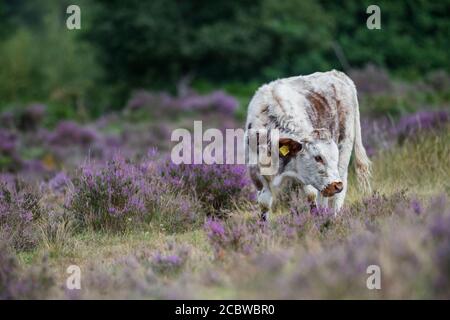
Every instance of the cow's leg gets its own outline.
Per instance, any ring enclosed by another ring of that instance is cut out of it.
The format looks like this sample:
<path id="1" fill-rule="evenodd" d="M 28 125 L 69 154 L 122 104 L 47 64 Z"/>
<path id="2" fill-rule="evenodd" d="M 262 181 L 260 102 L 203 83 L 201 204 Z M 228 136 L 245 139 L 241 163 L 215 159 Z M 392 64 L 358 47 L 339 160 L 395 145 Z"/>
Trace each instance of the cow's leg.
<path id="1" fill-rule="evenodd" d="M 343 188 L 343 190 L 339 193 L 333 196 L 332 202 L 332 206 L 334 213 L 335 217 L 338 214 L 342 207 L 344 203 L 346 195 L 347 189 L 347 173 L 343 173 L 345 174 L 341 174 L 341 179 L 344 185 Z"/>
<path id="2" fill-rule="evenodd" d="M 313 186 L 309 185 L 306 185 L 303 187 L 303 191 L 306 197 L 306 199 L 311 211 L 315 209 L 317 206 L 317 196 L 318 192 L 317 191 Z"/>
<path id="3" fill-rule="evenodd" d="M 272 210 L 273 202 L 273 195 L 269 185 L 269 183 L 264 177 L 260 177 L 263 182 L 263 188 L 259 191 L 258 192 L 258 196 L 257 200 L 260 208 L 260 216 L 262 221 L 267 221 Z"/>
<path id="4" fill-rule="evenodd" d="M 320 192 L 318 192 L 317 199 L 317 205 L 322 208 L 327 208 L 328 206 L 328 197 L 324 197 Z"/>
<path id="5" fill-rule="evenodd" d="M 256 165 L 249 168 L 250 176 L 257 190 L 257 201 L 259 205 L 260 209 L 261 220 L 266 221 L 268 218 L 269 214 L 272 209 L 273 201 L 273 196 L 270 187 L 270 185 L 266 178 L 259 173 L 259 169 Z"/>
<path id="6" fill-rule="evenodd" d="M 341 209 L 344 203 L 348 186 L 347 175 L 348 177 L 348 168 L 351 156 L 352 151 L 353 141 L 344 141 L 340 148 L 338 170 L 339 170 L 339 174 L 343 183 L 343 190 L 339 193 L 333 196 L 332 201 L 332 207 L 335 215 L 337 215 Z"/>

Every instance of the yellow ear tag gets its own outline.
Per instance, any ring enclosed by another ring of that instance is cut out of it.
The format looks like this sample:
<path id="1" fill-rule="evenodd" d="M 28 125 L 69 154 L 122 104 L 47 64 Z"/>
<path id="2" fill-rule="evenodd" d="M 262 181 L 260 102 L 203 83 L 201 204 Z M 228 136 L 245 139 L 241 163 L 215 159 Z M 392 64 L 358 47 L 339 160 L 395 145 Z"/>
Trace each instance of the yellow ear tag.
<path id="1" fill-rule="evenodd" d="M 288 145 L 283 145 L 283 146 L 279 148 L 280 153 L 284 156 L 287 156 L 285 155 L 289 154 L 290 151 Z"/>

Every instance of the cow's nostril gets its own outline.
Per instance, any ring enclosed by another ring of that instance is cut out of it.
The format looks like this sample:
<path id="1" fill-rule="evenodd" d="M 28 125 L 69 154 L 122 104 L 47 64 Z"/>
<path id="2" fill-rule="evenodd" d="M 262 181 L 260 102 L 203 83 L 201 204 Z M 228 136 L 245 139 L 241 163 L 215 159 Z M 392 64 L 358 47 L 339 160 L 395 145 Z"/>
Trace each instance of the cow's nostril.
<path id="1" fill-rule="evenodd" d="M 332 184 L 334 188 L 337 192 L 341 192 L 343 189 L 343 183 L 341 182 L 335 182 Z"/>

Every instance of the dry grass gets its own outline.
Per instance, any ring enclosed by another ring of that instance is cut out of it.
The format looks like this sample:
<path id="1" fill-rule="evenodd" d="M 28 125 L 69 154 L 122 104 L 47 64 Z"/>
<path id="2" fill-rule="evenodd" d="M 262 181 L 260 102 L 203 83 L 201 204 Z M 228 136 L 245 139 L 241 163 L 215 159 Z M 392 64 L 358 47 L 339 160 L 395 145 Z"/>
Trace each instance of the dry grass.
<path id="1" fill-rule="evenodd" d="M 409 141 L 401 146 L 381 153 L 373 159 L 373 174 L 372 181 L 373 189 L 385 194 L 391 194 L 400 190 L 405 190 L 409 193 L 418 195 L 422 197 L 427 197 L 434 194 L 445 193 L 450 194 L 450 127 L 443 134 L 418 136 L 416 141 Z M 358 189 L 353 172 L 351 170 L 348 196 L 347 200 L 351 203 L 360 200 L 362 195 Z"/>

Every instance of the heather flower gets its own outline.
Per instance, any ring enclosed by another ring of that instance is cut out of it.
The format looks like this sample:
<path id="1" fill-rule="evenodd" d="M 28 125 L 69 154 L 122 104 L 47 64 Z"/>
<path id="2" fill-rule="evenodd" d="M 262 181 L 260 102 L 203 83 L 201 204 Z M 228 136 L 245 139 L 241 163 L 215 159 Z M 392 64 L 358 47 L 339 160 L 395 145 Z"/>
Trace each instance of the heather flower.
<path id="1" fill-rule="evenodd" d="M 29 160 L 23 160 L 22 162 L 22 166 L 21 168 L 22 172 L 25 172 L 33 174 L 44 174 L 50 171 L 44 164 L 41 160 L 37 159 L 31 159 Z"/>
<path id="2" fill-rule="evenodd" d="M 17 136 L 12 132 L 8 130 L 0 128 L 0 171 L 17 171 L 20 167 L 22 163 L 20 158 L 17 152 Z"/>
<path id="3" fill-rule="evenodd" d="M 319 230 L 322 230 L 327 227 L 334 217 L 334 213 L 332 209 L 332 208 L 318 206 L 311 209 L 311 215 L 314 217 L 314 221 Z"/>
<path id="4" fill-rule="evenodd" d="M 225 230 L 223 225 L 221 221 L 220 223 L 220 220 L 214 219 L 208 219 L 205 225 L 205 226 L 209 231 L 208 236 L 211 237 L 223 237 L 225 234 Z"/>
<path id="5" fill-rule="evenodd" d="M 365 129 L 362 132 L 362 136 L 363 142 L 367 152 L 368 156 L 373 156 L 378 152 L 384 150 L 389 149 L 394 146 L 397 139 L 394 122 L 388 117 L 383 117 L 374 119 L 361 118 L 361 127 Z"/>
<path id="6" fill-rule="evenodd" d="M 10 111 L 5 111 L 0 114 L 0 126 L 4 128 L 13 128 L 14 126 L 14 113 Z"/>
<path id="7" fill-rule="evenodd" d="M 171 115 L 185 111 L 192 111 L 197 112 L 202 111 L 211 111 L 229 115 L 233 114 L 238 106 L 238 100 L 222 91 L 214 91 L 205 95 L 201 95 L 191 90 L 187 90 L 187 93 L 177 97 L 173 97 L 165 93 L 154 93 L 142 90 L 135 92 L 127 104 L 127 109 L 132 110 L 141 110 L 144 108 L 148 108 L 151 113 L 157 116 L 166 115 Z"/>
<path id="8" fill-rule="evenodd" d="M 421 203 L 417 199 L 413 199 L 411 202 L 411 207 L 414 213 L 418 215 L 422 213 L 423 210 L 422 207 Z"/>
<path id="9" fill-rule="evenodd" d="M 33 104 L 29 106 L 20 114 L 18 126 L 21 130 L 33 130 L 38 128 L 38 127 L 41 123 L 45 115 L 46 108 L 47 107 L 41 104 Z"/>
<path id="10" fill-rule="evenodd" d="M 368 64 L 365 68 L 358 70 L 351 70 L 349 74 L 358 89 L 358 93 L 367 94 L 380 94 L 388 92 L 392 90 L 393 85 L 388 73 L 384 70 L 372 64 Z"/>
<path id="11" fill-rule="evenodd" d="M 434 277 L 434 290 L 440 295 L 445 298 L 449 298 L 450 280 L 450 276 L 449 272 L 450 268 L 450 211 L 448 207 L 448 201 L 446 197 L 442 196 L 432 200 L 427 210 L 428 214 L 430 215 L 429 226 L 430 238 L 433 239 L 434 245 L 434 250 L 433 261 L 437 271 Z"/>
<path id="12" fill-rule="evenodd" d="M 161 183 L 155 183 L 153 178 L 153 182 L 149 183 L 144 195 L 145 206 L 151 216 L 150 217 L 155 223 L 160 225 L 168 232 L 174 232 L 187 230 L 200 224 L 203 219 L 204 215 L 200 205 L 196 199 L 188 195 L 180 193 Z"/>
<path id="13" fill-rule="evenodd" d="M 145 189 L 145 185 L 142 172 L 139 168 L 126 161 L 121 156 L 117 156 L 112 160 L 102 166 L 96 167 L 89 165 L 83 166 L 79 178 L 74 181 L 75 189 L 73 197 L 70 206 L 71 211 L 73 211 L 81 226 L 88 226 L 94 229 L 99 229 L 122 230 L 126 227 L 128 222 L 142 221 L 146 214 L 143 198 L 143 193 Z"/>
<path id="14" fill-rule="evenodd" d="M 396 122 L 387 117 L 383 117 L 372 119 L 362 118 L 361 121 L 363 140 L 367 152 L 370 157 L 379 151 L 389 149 L 396 145 L 397 142 L 402 142 L 406 139 L 416 137 L 419 133 L 429 131 L 442 129 L 450 122 L 450 114 L 444 110 L 439 111 L 421 111 L 403 116 Z"/>
<path id="15" fill-rule="evenodd" d="M 253 194 L 250 181 L 246 173 L 246 167 L 242 165 L 209 165 L 205 164 L 195 165 L 188 165 L 184 164 L 176 165 L 169 161 L 167 161 L 160 166 L 161 174 L 165 181 L 175 188 L 191 193 L 193 192 L 206 207 L 211 208 L 213 212 L 217 213 L 225 209 L 232 208 L 235 202 L 249 200 L 253 198 Z"/>
<path id="16" fill-rule="evenodd" d="M 236 99 L 222 91 L 216 91 L 212 93 L 211 94 L 211 98 L 213 101 L 213 105 L 215 105 L 218 111 L 225 114 L 233 114 L 236 110 L 238 107 L 238 103 Z"/>
<path id="17" fill-rule="evenodd" d="M 128 102 L 126 106 L 127 109 L 133 110 L 137 110 L 142 108 L 148 105 L 153 102 L 154 98 L 152 94 L 146 91 L 142 90 L 139 91 L 135 92 L 134 92 L 132 96 Z"/>
<path id="18" fill-rule="evenodd" d="M 159 154 L 156 149 L 150 149 L 146 158 L 140 163 L 139 168 L 143 177 L 143 182 L 141 188 L 144 205 L 150 219 L 159 225 L 162 225 L 166 231 L 171 232 L 186 230 L 196 226 L 203 222 L 204 213 L 199 202 L 193 195 L 183 192 L 169 184 L 161 175 L 158 159 Z"/>
<path id="19" fill-rule="evenodd" d="M 90 144 L 95 141 L 98 137 L 97 133 L 92 129 L 83 127 L 74 122 L 70 121 L 64 121 L 59 123 L 53 132 L 49 135 L 48 140 L 51 145 L 67 146 L 69 145 L 76 144 L 86 146 Z"/>
<path id="20" fill-rule="evenodd" d="M 179 109 L 186 111 L 206 111 L 210 110 L 225 114 L 233 114 L 237 108 L 238 104 L 237 100 L 233 97 L 228 95 L 222 91 L 214 91 L 207 95 L 202 96 L 195 93 L 192 93 L 178 99 L 175 103 Z"/>
<path id="21" fill-rule="evenodd" d="M 17 145 L 17 136 L 13 133 L 10 131 L 3 129 L 0 128 L 0 155 L 9 155 L 9 156 L 13 155 L 16 149 Z"/>
<path id="22" fill-rule="evenodd" d="M 441 110 L 443 111 L 424 111 L 418 112 L 414 114 L 402 117 L 398 123 L 395 128 L 395 132 L 399 137 L 400 141 L 415 134 L 422 130 L 426 130 L 437 129 L 448 123 L 450 120 L 450 116 L 447 111 Z"/>
<path id="23" fill-rule="evenodd" d="M 298 214 L 291 208 L 291 214 L 287 215 L 287 214 L 282 215 L 276 219 L 276 225 L 275 230 L 277 235 L 281 238 L 285 238 L 288 240 L 294 239 L 299 236 L 304 232 L 304 228 L 306 221 L 305 216 Z"/>
<path id="24" fill-rule="evenodd" d="M 247 220 L 237 217 L 232 217 L 224 221 L 219 220 L 216 218 L 208 218 L 205 222 L 204 227 L 208 237 L 208 239 L 214 250 L 217 258 L 223 257 L 225 251 L 232 252 L 240 252 L 246 254 L 250 254 L 263 244 L 263 240 L 266 235 L 265 233 L 266 229 L 264 223 L 257 220 Z"/>
<path id="25" fill-rule="evenodd" d="M 406 196 L 406 190 L 402 190 L 389 196 L 375 192 L 370 196 L 363 199 L 361 203 L 355 204 L 351 209 L 355 214 L 364 212 L 364 217 L 368 218 L 373 219 L 379 216 L 387 215 L 391 215 L 394 213 L 397 206 L 406 205 L 408 204 L 408 199 Z"/>
<path id="26" fill-rule="evenodd" d="M 35 222 L 41 217 L 41 208 L 39 204 L 40 194 L 34 191 L 29 187 L 25 187 L 19 182 L 6 183 L 0 180 L 0 231 L 2 240 L 9 244 L 14 248 L 18 250 L 27 250 L 36 246 L 38 240 L 37 237 Z"/>
<path id="27" fill-rule="evenodd" d="M 186 262 L 186 258 L 175 254 L 163 255 L 159 253 L 154 256 L 152 263 L 153 267 L 153 269 L 157 272 L 162 273 L 175 272 L 181 269 L 185 263 Z"/>
<path id="28" fill-rule="evenodd" d="M 175 243 L 169 242 L 167 246 L 167 252 L 158 251 L 152 255 L 151 260 L 151 266 L 153 270 L 157 273 L 175 273 L 180 271 L 185 265 L 188 259 L 190 251 L 188 247 L 184 246 L 177 246 Z"/>
<path id="29" fill-rule="evenodd" d="M 450 75 L 444 70 L 438 70 L 428 74 L 426 77 L 426 83 L 431 86 L 432 90 L 434 90 L 438 92 L 444 92 L 450 88 Z"/>
<path id="30" fill-rule="evenodd" d="M 71 181 L 69 177 L 67 176 L 65 172 L 58 172 L 53 178 L 49 180 L 48 185 L 50 189 L 54 192 L 62 192 L 68 185 Z"/>
<path id="31" fill-rule="evenodd" d="M 0 300 L 11 299 L 42 299 L 47 297 L 53 284 L 53 280 L 49 275 L 46 266 L 46 260 L 42 261 L 42 266 L 39 268 L 24 271 L 20 268 L 16 259 L 8 249 L 0 242 Z"/>

